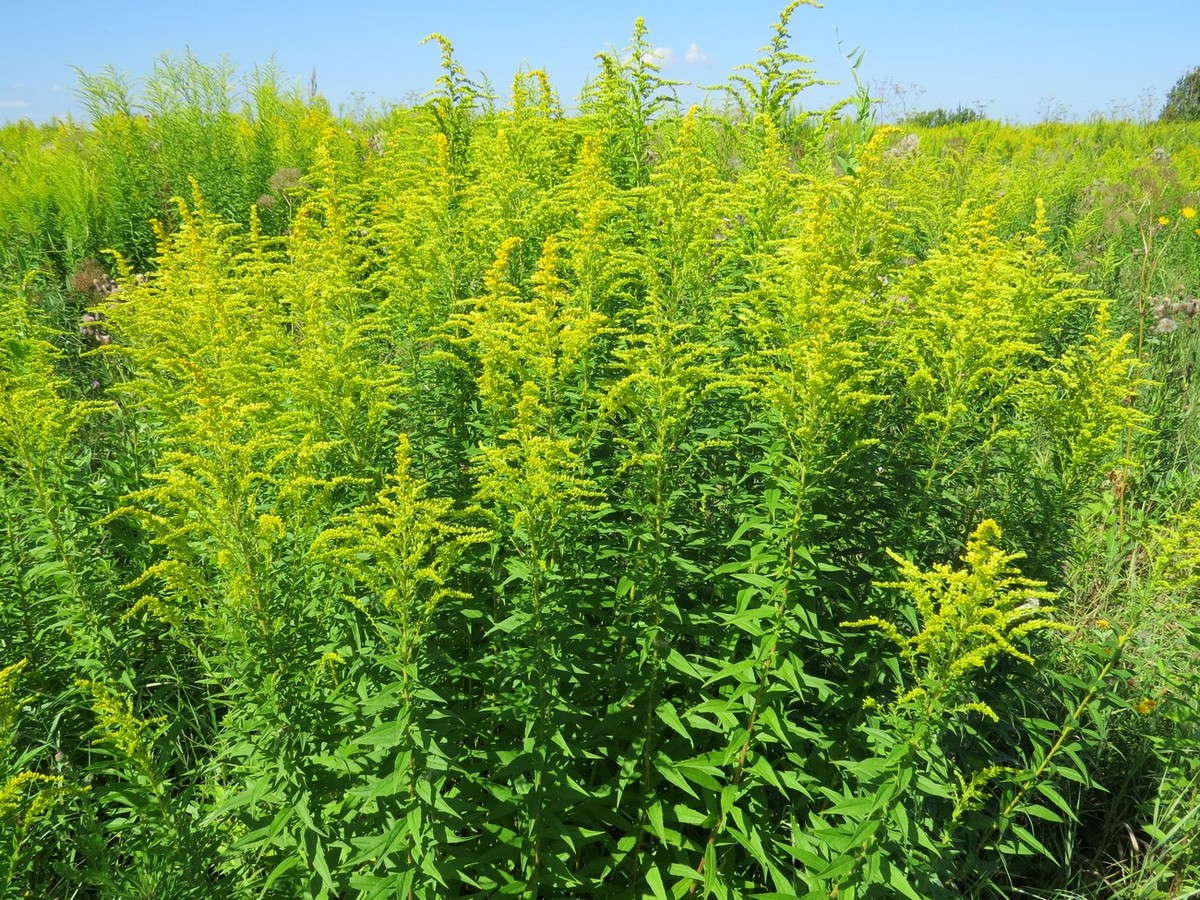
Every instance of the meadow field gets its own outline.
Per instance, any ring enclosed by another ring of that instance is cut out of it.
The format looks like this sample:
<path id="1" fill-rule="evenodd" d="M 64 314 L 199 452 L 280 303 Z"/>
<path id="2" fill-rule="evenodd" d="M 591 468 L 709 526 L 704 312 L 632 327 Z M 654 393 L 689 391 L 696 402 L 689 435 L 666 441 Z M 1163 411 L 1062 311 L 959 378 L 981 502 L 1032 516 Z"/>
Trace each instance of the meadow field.
<path id="1" fill-rule="evenodd" d="M 600 54 L 595 78 L 569 112 L 542 71 L 517 72 L 505 103 L 474 82 L 441 36 L 442 74 L 426 102 L 344 118 L 267 67 L 244 76 L 191 58 L 162 59 L 140 85 L 110 70 L 80 77 L 88 121 L 0 127 L 0 897 L 9 898 L 912 898 L 1187 898 L 1200 892 L 1200 123 L 876 125 L 865 89 L 832 108 L 800 111 L 816 75 L 788 43 L 791 5 L 762 53 L 702 109 L 678 104 L 639 21 L 627 50 Z"/>

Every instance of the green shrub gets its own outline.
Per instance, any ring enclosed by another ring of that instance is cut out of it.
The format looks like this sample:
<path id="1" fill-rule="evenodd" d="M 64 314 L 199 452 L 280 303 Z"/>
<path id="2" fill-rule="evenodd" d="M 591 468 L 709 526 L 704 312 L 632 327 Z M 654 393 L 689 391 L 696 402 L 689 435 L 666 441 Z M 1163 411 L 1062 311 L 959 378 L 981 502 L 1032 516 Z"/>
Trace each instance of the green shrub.
<path id="1" fill-rule="evenodd" d="M 1160 122 L 1183 121 L 1200 121 L 1200 66 L 1181 76 L 1168 93 L 1165 104 L 1159 116 Z"/>
<path id="2" fill-rule="evenodd" d="M 927 128 L 936 128 L 969 123 L 984 120 L 985 116 L 982 112 L 976 109 L 961 105 L 949 110 L 940 107 L 932 110 L 917 112 L 905 118 L 901 124 L 907 126 Z"/>

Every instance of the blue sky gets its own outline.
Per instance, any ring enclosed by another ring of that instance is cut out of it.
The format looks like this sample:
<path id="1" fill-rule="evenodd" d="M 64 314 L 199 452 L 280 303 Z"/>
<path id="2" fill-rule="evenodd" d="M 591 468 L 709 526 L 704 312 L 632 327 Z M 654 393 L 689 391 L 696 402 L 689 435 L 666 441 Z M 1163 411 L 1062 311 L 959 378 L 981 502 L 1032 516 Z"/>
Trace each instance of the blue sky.
<path id="1" fill-rule="evenodd" d="M 205 63 L 226 56 L 243 72 L 270 59 L 304 85 L 315 66 L 319 88 L 335 108 L 402 100 L 429 89 L 437 75 L 438 48 L 418 42 L 433 30 L 449 36 L 463 65 L 473 76 L 483 72 L 503 93 L 520 65 L 546 69 L 566 105 L 571 107 L 585 79 L 594 73 L 596 52 L 626 45 L 636 16 L 645 16 L 652 44 L 662 49 L 665 76 L 700 84 L 722 83 L 737 64 L 754 61 L 786 0 L 602 0 L 542 2 L 527 0 L 458 0 L 452 3 L 421 2 L 222 0 L 195 3 L 145 2 L 34 2 L 11 0 L 0 13 L 0 122 L 27 117 L 38 122 L 77 112 L 74 66 L 93 73 L 108 64 L 137 78 L 147 72 L 158 54 L 191 51 Z M 1151 4 L 1097 0 L 827 0 L 823 9 L 800 8 L 792 19 L 792 49 L 814 58 L 819 76 L 853 84 L 838 47 L 866 50 L 860 73 L 885 102 L 884 114 L 937 107 L 978 106 L 995 118 L 1028 122 L 1049 118 L 1083 118 L 1095 112 L 1133 116 L 1156 114 L 1168 89 L 1185 71 L 1200 64 L 1200 0 L 1159 0 Z M 806 94 L 804 105 L 812 108 L 850 91 L 847 87 Z M 684 93 L 689 102 L 701 97 L 695 90 Z"/>

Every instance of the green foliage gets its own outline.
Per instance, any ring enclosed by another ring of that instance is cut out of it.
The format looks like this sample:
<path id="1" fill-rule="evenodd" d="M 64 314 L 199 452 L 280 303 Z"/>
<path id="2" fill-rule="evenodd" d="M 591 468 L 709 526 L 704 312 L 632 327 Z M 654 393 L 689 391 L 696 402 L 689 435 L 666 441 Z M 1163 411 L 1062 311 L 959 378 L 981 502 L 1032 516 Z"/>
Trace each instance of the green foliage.
<path id="1" fill-rule="evenodd" d="M 372 592 L 397 628 L 395 636 L 383 635 L 406 667 L 415 664 L 414 656 L 426 637 L 426 631 L 439 604 L 456 595 L 446 584 L 449 574 L 468 545 L 488 539 L 487 531 L 457 526 L 445 520 L 452 501 L 433 501 L 423 498 L 424 486 L 411 477 L 408 440 L 401 438 L 396 449 L 396 473 L 387 477 L 390 485 L 378 494 L 376 508 L 358 508 L 349 516 L 333 520 L 312 546 Z M 260 528 L 273 527 L 281 539 L 282 519 L 260 520 Z M 360 600 L 348 595 L 347 600 L 358 605 Z M 368 608 L 363 612 L 374 620 Z"/>
<path id="2" fill-rule="evenodd" d="M 544 72 L 518 72 L 510 108 L 497 109 L 439 35 L 443 71 L 427 104 L 356 126 L 294 96 L 267 66 L 236 96 L 228 67 L 163 59 L 141 89 L 111 71 L 85 78 L 93 123 L 2 132 L 0 380 L 0 810 L 10 893 L 52 896 L 419 897 L 978 897 L 1083 886 L 1094 871 L 1133 895 L 1187 882 L 1195 817 L 1167 794 L 1195 792 L 1197 562 L 1194 226 L 1200 164 L 1185 126 L 1014 129 L 988 122 L 955 122 L 907 136 L 871 127 L 863 94 L 854 124 L 796 105 L 816 76 L 791 48 L 787 7 L 760 62 L 734 71 L 727 114 L 679 112 L 641 20 L 626 51 L 604 53 L 579 117 L 566 116 Z M 1110 863 L 1132 833 L 1140 855 Z"/>
<path id="3" fill-rule="evenodd" d="M 798 7 L 805 5 L 821 8 L 814 0 L 793 0 L 780 14 L 778 21 L 772 26 L 774 35 L 770 43 L 760 48 L 761 57 L 754 63 L 736 67 L 727 84 L 719 87 L 731 100 L 744 122 L 752 123 L 759 118 L 770 120 L 787 142 L 796 143 L 805 134 L 810 118 L 816 116 L 818 124 L 826 126 L 849 101 L 844 101 L 826 110 L 806 113 L 796 104 L 800 94 L 810 87 L 831 83 L 815 77 L 815 69 L 810 68 L 811 59 L 789 49 L 791 36 L 789 29 L 792 16 Z"/>
<path id="4" fill-rule="evenodd" d="M 1169 91 L 1164 105 L 1159 115 L 1159 121 L 1164 122 L 1181 121 L 1185 122 L 1200 120 L 1200 66 L 1182 75 Z"/>
<path id="5" fill-rule="evenodd" d="M 1010 564 L 1018 557 L 1004 554 L 994 544 L 1000 537 L 1000 529 L 993 520 L 985 520 L 968 538 L 964 571 L 954 572 L 942 565 L 927 573 L 893 553 L 903 580 L 878 586 L 906 591 L 914 600 L 921 631 L 907 638 L 894 625 L 876 617 L 847 623 L 843 627 L 875 627 L 894 642 L 910 672 L 912 686 L 895 701 L 898 709 L 914 703 L 921 716 L 930 720 L 958 713 L 975 712 L 996 721 L 999 717 L 985 702 L 960 698 L 961 684 L 1001 652 L 1032 664 L 1034 659 L 1015 645 L 1026 636 L 1057 625 L 1046 617 L 1055 610 L 1042 602 L 1054 599 L 1041 583 L 1019 577 Z"/>
<path id="6" fill-rule="evenodd" d="M 950 110 L 939 107 L 932 110 L 917 112 L 905 117 L 902 124 L 909 126 L 923 128 L 938 128 L 966 124 L 983 120 L 985 116 L 980 110 L 960 105 Z"/>
<path id="7" fill-rule="evenodd" d="M 678 84 L 660 76 L 661 68 L 649 38 L 644 19 L 637 18 L 629 46 L 619 53 L 615 51 L 599 53 L 600 73 L 585 89 L 582 101 L 583 112 L 595 121 L 611 176 L 620 188 L 629 188 L 645 184 L 651 167 L 650 144 L 653 119 L 675 108 L 679 105 L 673 90 Z"/>
<path id="8" fill-rule="evenodd" d="M 17 687 L 21 675 L 29 661 L 24 659 L 0 670 L 0 780 L 0 838 L 7 856 L 0 871 L 0 886 L 6 895 L 19 884 L 18 875 L 22 874 L 23 852 L 54 809 L 68 798 L 71 792 L 64 784 L 63 777 L 49 775 L 24 767 L 33 762 L 29 754 L 19 754 L 13 740 L 18 722 L 20 708 L 30 700 L 18 694 Z"/>
<path id="9" fill-rule="evenodd" d="M 79 94 L 90 121 L 88 127 L 62 122 L 39 129 L 5 127 L 0 143 L 11 156 L 11 165 L 0 165 L 0 230 L 0 252 L 8 277 L 43 268 L 66 280 L 86 258 L 100 258 L 106 249 L 118 249 L 139 269 L 151 260 L 155 242 L 151 220 L 173 224 L 172 196 L 190 194 L 189 179 L 195 179 L 216 210 L 225 217 L 247 223 L 250 207 L 257 205 L 272 232 L 286 228 L 290 201 L 284 192 L 308 166 L 329 114 L 318 103 L 302 101 L 297 89 L 287 87 L 275 66 L 258 67 L 241 84 L 227 61 L 208 67 L 189 53 L 181 58 L 159 57 L 143 85 L 110 68 L 79 75 Z"/>
<path id="10" fill-rule="evenodd" d="M 452 171 L 460 176 L 467 164 L 471 138 L 472 119 L 480 100 L 488 98 L 483 88 L 470 79 L 461 65 L 454 57 L 452 43 L 442 35 L 434 33 L 421 42 L 436 41 L 440 47 L 442 74 L 438 77 L 432 99 L 428 102 L 427 107 L 432 114 L 439 132 L 445 139 L 448 147 Z"/>
<path id="11" fill-rule="evenodd" d="M 952 871 L 959 851 L 954 834 L 974 816 L 976 829 L 990 783 L 1001 777 L 1015 779 L 1027 791 L 1044 772 L 1044 768 L 1022 772 L 1010 766 L 981 762 L 971 772 L 972 744 L 986 739 L 986 730 L 972 721 L 999 723 L 999 714 L 977 693 L 980 679 L 993 657 L 1004 654 L 1033 665 L 1033 657 L 1016 645 L 1038 631 L 1067 628 L 1048 617 L 1055 609 L 1040 602 L 1055 597 L 1040 583 L 1021 577 L 1011 564 L 1017 557 L 999 550 L 1000 529 L 987 519 L 970 535 L 961 571 L 940 564 L 927 572 L 894 554 L 902 579 L 879 587 L 904 590 L 915 601 L 913 635 L 905 635 L 895 623 L 876 617 L 843 623 L 844 628 L 874 628 L 895 644 L 907 672 L 895 689 L 895 699 L 882 706 L 874 697 L 866 698 L 867 718 L 861 727 L 875 758 L 839 763 L 845 782 L 821 788 L 828 800 L 800 845 L 814 861 L 813 878 L 839 896 L 873 896 L 881 884 L 893 894 L 914 897 L 947 897 L 967 894 Z M 1002 832 L 1014 803 L 988 829 Z M 950 758 L 946 747 L 957 744 L 957 758 Z"/>

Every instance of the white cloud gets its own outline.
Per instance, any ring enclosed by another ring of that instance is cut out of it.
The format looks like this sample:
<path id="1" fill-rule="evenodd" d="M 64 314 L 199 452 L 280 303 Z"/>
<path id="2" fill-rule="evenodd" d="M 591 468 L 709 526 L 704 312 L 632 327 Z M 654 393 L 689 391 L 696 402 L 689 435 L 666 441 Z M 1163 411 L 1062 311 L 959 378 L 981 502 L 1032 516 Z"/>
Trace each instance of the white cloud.
<path id="1" fill-rule="evenodd" d="M 23 100 L 0 100 L 0 109 L 26 109 L 31 107 L 31 103 Z"/>
<path id="2" fill-rule="evenodd" d="M 669 47 L 656 47 L 642 56 L 643 62 L 655 62 L 665 67 L 669 67 L 678 61 L 678 57 L 675 51 Z"/>
<path id="3" fill-rule="evenodd" d="M 706 54 L 700 50 L 698 44 L 693 42 L 688 48 L 684 58 L 687 63 L 692 64 L 707 64 L 711 62 L 711 58 Z"/>

